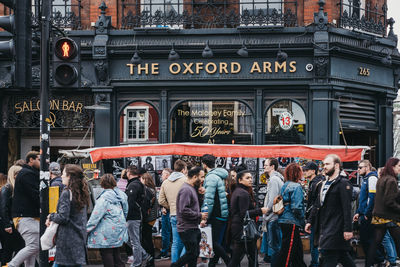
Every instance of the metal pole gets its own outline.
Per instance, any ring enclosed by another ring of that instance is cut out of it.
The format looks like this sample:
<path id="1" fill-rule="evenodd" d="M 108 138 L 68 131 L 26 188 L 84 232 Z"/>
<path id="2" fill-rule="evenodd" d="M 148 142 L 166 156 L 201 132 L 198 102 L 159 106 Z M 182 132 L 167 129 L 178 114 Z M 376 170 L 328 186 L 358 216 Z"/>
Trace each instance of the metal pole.
<path id="1" fill-rule="evenodd" d="M 40 236 L 42 236 L 46 228 L 45 223 L 49 210 L 48 184 L 49 178 L 49 137 L 50 133 L 49 108 L 49 50 L 50 28 L 51 0 L 42 0 L 41 20 L 41 40 L 40 44 L 41 52 L 40 63 L 41 75 L 40 102 L 40 152 L 41 150 L 40 164 Z M 40 250 L 40 261 L 39 263 L 40 267 L 49 267 L 48 256 L 48 251 L 44 251 Z"/>

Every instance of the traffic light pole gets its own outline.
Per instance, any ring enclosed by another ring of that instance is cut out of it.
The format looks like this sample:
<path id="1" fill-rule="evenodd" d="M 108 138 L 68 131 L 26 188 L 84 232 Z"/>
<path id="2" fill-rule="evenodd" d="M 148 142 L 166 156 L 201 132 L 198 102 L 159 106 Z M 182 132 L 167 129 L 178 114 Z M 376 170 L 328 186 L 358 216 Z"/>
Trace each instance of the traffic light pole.
<path id="1" fill-rule="evenodd" d="M 40 50 L 41 48 L 40 57 L 40 74 L 41 78 L 40 97 L 40 149 L 41 153 L 40 162 L 40 206 L 41 210 L 40 215 L 40 235 L 42 236 L 46 228 L 45 223 L 49 210 L 48 181 L 49 183 L 49 148 L 50 127 L 49 114 L 49 50 L 50 28 L 51 2 L 53 0 L 43 0 L 41 10 L 41 33 Z M 39 263 L 40 267 L 49 267 L 48 256 L 48 251 L 44 251 L 40 250 L 40 261 Z"/>

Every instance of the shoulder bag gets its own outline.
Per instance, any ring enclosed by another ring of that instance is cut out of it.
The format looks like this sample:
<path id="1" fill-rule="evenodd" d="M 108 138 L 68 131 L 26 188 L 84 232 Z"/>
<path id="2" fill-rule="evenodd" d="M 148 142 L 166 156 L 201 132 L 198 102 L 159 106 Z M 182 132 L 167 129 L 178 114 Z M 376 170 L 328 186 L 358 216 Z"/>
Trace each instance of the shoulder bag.
<path id="1" fill-rule="evenodd" d="M 285 193 L 289 186 L 289 184 L 287 184 L 285 189 L 282 195 L 280 194 L 274 198 L 273 203 L 273 205 L 272 210 L 274 214 L 281 215 L 284 211 L 284 206 L 288 204 L 284 204 L 283 197 L 284 193 Z"/>

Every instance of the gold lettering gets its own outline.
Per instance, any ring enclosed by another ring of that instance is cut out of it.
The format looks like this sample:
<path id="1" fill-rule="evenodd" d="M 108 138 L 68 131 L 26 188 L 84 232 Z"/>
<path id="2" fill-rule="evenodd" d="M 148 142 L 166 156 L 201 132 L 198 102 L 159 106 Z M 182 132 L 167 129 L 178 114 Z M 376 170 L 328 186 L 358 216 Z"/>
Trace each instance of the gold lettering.
<path id="1" fill-rule="evenodd" d="M 133 75 L 134 73 L 134 64 L 129 64 L 131 63 L 125 65 L 130 68 L 130 75 Z"/>
<path id="2" fill-rule="evenodd" d="M 297 68 L 296 67 L 296 61 L 291 61 L 289 64 L 290 67 L 289 72 L 294 73 L 292 72 L 296 72 Z"/>
<path id="3" fill-rule="evenodd" d="M 25 100 L 23 103 L 23 111 L 21 112 L 29 111 L 29 108 Z"/>
<path id="4" fill-rule="evenodd" d="M 266 73 L 268 69 L 269 74 L 270 73 L 272 73 L 271 67 L 271 63 L 269 62 L 263 62 L 263 72 Z"/>
<path id="5" fill-rule="evenodd" d="M 203 69 L 203 63 L 201 62 L 197 62 L 196 65 L 196 74 L 199 74 L 201 72 L 199 71 Z"/>
<path id="6" fill-rule="evenodd" d="M 240 72 L 241 70 L 241 64 L 237 62 L 231 62 L 231 72 L 232 74 L 236 74 Z"/>
<path id="7" fill-rule="evenodd" d="M 206 72 L 210 74 L 214 74 L 217 70 L 217 65 L 215 63 L 209 62 L 211 63 L 206 64 L 205 68 Z M 209 68 L 211 65 L 213 68 L 211 71 Z"/>
<path id="8" fill-rule="evenodd" d="M 184 63 L 183 64 L 185 68 L 185 71 L 184 69 L 183 74 L 186 74 L 188 71 L 190 74 L 194 74 L 194 73 L 191 69 L 191 68 L 193 65 L 193 63 L 188 64 Z"/>
<path id="9" fill-rule="evenodd" d="M 62 105 L 62 110 L 68 110 L 68 101 L 67 100 L 63 100 Z"/>
<path id="10" fill-rule="evenodd" d="M 51 108 L 49 109 L 55 110 L 59 110 L 59 100 L 52 100 L 51 103 Z"/>
<path id="11" fill-rule="evenodd" d="M 154 75 L 158 75 L 159 73 L 159 63 L 152 63 L 151 66 L 151 74 Z"/>
<path id="12" fill-rule="evenodd" d="M 18 114 L 22 112 L 23 112 L 23 110 L 21 106 L 21 103 L 16 103 L 14 107 L 15 107 L 16 111 L 16 114 Z"/>
<path id="13" fill-rule="evenodd" d="M 37 110 L 40 110 L 40 101 L 39 99 L 36 103 L 36 106 Z"/>
<path id="14" fill-rule="evenodd" d="M 276 74 L 280 69 L 283 69 L 283 72 L 286 73 L 286 61 L 281 63 L 281 65 L 279 62 L 275 61 L 275 70 Z"/>
<path id="15" fill-rule="evenodd" d="M 71 101 L 68 111 L 71 111 L 72 108 L 72 111 L 75 111 L 75 105 L 73 101 Z"/>
<path id="16" fill-rule="evenodd" d="M 256 71 L 256 72 L 261 73 L 261 69 L 258 63 L 259 62 L 254 62 L 250 71 L 250 73 L 252 73 Z"/>
<path id="17" fill-rule="evenodd" d="M 83 104 L 82 103 L 78 103 L 76 107 L 76 112 L 80 111 L 78 112 L 81 113 L 82 113 Z"/>
<path id="18" fill-rule="evenodd" d="M 220 62 L 219 65 L 220 68 L 219 73 L 222 74 L 223 72 L 223 71 L 227 74 L 229 73 L 227 69 L 227 63 L 223 62 Z"/>
<path id="19" fill-rule="evenodd" d="M 175 75 L 177 74 L 181 71 L 181 67 L 180 64 L 176 63 L 174 63 L 170 65 L 169 68 L 170 73 Z M 176 69 L 178 70 L 174 71 L 174 67 L 178 68 Z"/>
<path id="20" fill-rule="evenodd" d="M 148 63 L 145 63 L 143 68 L 141 64 L 138 64 L 138 74 L 141 75 L 142 71 L 144 71 L 146 76 L 147 75 L 148 75 L 149 72 Z"/>

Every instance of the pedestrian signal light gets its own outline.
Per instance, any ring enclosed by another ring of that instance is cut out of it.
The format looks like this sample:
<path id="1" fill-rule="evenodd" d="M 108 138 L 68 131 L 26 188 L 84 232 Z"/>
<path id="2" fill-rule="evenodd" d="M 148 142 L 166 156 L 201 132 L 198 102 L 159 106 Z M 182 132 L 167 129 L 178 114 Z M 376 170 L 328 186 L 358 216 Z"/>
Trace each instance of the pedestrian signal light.
<path id="1" fill-rule="evenodd" d="M 60 37 L 55 40 L 54 45 L 53 59 L 54 87 L 70 88 L 72 87 L 76 88 L 79 87 L 80 62 L 79 41 L 68 37 Z"/>
<path id="2" fill-rule="evenodd" d="M 67 38 L 61 38 L 57 40 L 55 45 L 56 55 L 59 59 L 64 60 L 70 60 L 76 57 L 77 53 L 77 46 L 75 42 L 71 39 Z"/>

